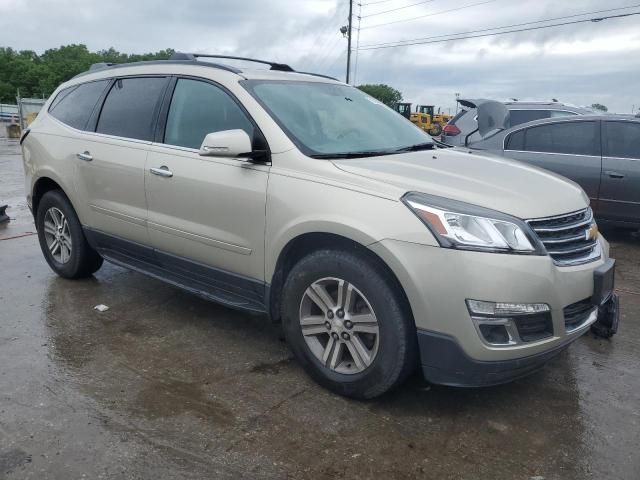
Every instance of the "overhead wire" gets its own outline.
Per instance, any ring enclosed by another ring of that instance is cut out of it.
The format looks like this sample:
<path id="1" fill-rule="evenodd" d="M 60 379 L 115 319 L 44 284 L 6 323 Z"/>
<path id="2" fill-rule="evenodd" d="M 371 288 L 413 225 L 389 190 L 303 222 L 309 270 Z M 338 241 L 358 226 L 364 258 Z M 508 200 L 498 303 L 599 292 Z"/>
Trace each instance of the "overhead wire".
<path id="1" fill-rule="evenodd" d="M 380 0 L 371 2 L 363 3 L 358 3 L 359 6 L 366 6 L 378 4 L 383 3 L 387 3 L 390 1 L 394 1 L 392 0 Z"/>
<path id="2" fill-rule="evenodd" d="M 415 3 L 387 10 L 364 15 L 360 18 L 366 18 L 383 14 L 393 12 L 404 9 L 432 2 L 436 0 L 424 0 L 417 3 Z"/>
<path id="3" fill-rule="evenodd" d="M 361 27 L 362 30 L 367 29 L 375 28 L 388 25 L 400 23 L 408 22 L 428 17 L 430 17 L 461 10 L 487 4 L 492 3 L 499 0 L 483 0 L 483 1 L 470 4 L 463 5 L 458 7 L 431 13 L 418 16 L 410 18 L 393 21 L 377 24 Z"/>
<path id="4" fill-rule="evenodd" d="M 635 4 L 630 6 L 607 9 L 598 10 L 576 14 L 562 16 L 540 20 L 494 27 L 455 33 L 416 38 L 411 39 L 386 42 L 363 44 L 360 48 L 387 45 L 393 45 L 402 46 L 403 43 L 443 38 L 448 37 L 472 34 L 517 27 L 532 25 L 549 22 L 584 16 L 623 10 L 640 7 L 640 4 Z"/>
<path id="5" fill-rule="evenodd" d="M 536 30 L 582 23 L 593 22 L 598 22 L 610 19 L 622 18 L 631 16 L 640 15 L 640 12 L 629 13 L 591 18 L 547 25 L 502 31 L 502 32 L 487 33 L 476 35 L 466 35 L 465 33 L 459 34 L 467 36 L 460 36 L 453 38 L 425 41 L 408 41 L 412 43 L 404 43 L 398 44 L 361 47 L 360 50 L 373 50 L 391 48 L 403 47 L 415 45 L 431 44 L 485 37 Z M 450 35 L 455 37 L 455 34 Z"/>

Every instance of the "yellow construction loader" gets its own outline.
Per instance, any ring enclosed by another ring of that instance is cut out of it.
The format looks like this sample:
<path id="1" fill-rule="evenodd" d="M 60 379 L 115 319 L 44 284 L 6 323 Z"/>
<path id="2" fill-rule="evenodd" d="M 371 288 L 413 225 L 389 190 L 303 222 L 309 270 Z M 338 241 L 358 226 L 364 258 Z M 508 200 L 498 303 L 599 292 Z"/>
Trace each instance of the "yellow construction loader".
<path id="1" fill-rule="evenodd" d="M 398 103 L 395 107 L 396 111 L 407 118 L 417 126 L 433 136 L 438 136 L 442 133 L 442 129 L 446 123 L 450 120 L 451 116 L 439 112 L 436 115 L 434 106 L 430 105 L 418 105 L 415 112 L 411 112 L 412 103 Z"/>

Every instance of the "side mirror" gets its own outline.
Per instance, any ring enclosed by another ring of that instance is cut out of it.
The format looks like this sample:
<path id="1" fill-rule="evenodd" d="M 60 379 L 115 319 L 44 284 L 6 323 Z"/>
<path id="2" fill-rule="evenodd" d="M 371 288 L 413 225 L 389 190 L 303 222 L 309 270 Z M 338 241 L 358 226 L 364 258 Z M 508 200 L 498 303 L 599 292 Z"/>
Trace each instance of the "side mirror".
<path id="1" fill-rule="evenodd" d="M 252 152 L 251 140 L 249 136 L 244 130 L 238 129 L 215 132 L 207 134 L 201 145 L 199 155 L 204 156 L 237 157 L 250 157 Z"/>

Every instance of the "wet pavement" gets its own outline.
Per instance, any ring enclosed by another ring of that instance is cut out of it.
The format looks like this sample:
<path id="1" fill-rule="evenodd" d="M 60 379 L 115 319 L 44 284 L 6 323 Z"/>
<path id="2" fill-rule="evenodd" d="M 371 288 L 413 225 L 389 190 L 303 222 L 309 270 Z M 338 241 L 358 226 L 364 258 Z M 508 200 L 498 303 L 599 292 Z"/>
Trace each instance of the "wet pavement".
<path id="1" fill-rule="evenodd" d="M 10 224 L 0 228 L 0 479 L 167 478 L 283 478 L 586 479 L 640 479 L 640 238 L 629 233 L 611 232 L 613 255 L 618 259 L 617 284 L 623 314 L 619 333 L 610 341 L 584 336 L 540 372 L 512 384 L 484 389 L 465 390 L 425 385 L 417 375 L 399 390 L 375 401 L 359 402 L 338 397 L 317 386 L 303 373 L 280 338 L 279 328 L 264 319 L 228 310 L 150 278 L 107 264 L 90 280 L 69 281 L 56 277 L 43 260 L 24 199 L 21 161 L 16 147 L 0 143 L 0 204 L 9 203 Z M 101 314 L 92 308 L 99 303 L 111 307 Z"/>

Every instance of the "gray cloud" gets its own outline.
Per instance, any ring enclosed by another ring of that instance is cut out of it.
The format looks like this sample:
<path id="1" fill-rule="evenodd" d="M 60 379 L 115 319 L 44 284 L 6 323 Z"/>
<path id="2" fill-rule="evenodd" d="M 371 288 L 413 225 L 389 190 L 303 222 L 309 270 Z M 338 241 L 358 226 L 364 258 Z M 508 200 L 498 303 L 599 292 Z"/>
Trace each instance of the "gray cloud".
<path id="1" fill-rule="evenodd" d="M 164 0 L 109 0 L 0 0 L 0 45 L 39 51 L 69 43 L 84 43 L 92 50 L 110 48 L 137 53 L 168 48 L 189 51 L 206 51 L 268 58 L 287 63 L 302 70 L 312 70 L 344 78 L 346 42 L 337 30 L 346 23 L 348 0 L 184 0 L 179 2 Z M 381 50 L 363 51 L 358 54 L 357 83 L 388 83 L 399 89 L 411 101 L 453 108 L 455 91 L 467 96 L 488 96 L 497 98 L 558 99 L 577 104 L 603 103 L 616 111 L 629 112 L 632 104 L 640 105 L 635 82 L 640 71 L 640 16 L 597 23 L 591 23 L 454 42 Z M 560 2 L 556 0 L 517 1 L 499 0 L 483 5 L 406 22 L 374 28 L 368 26 L 437 12 L 476 2 L 472 0 L 435 1 L 362 20 L 361 45 L 462 32 L 636 4 L 635 0 L 614 0 L 604 3 L 599 0 Z M 391 0 L 384 3 L 362 7 L 362 15 L 416 3 L 412 0 Z M 625 11 L 640 11 L 639 7 Z"/>

